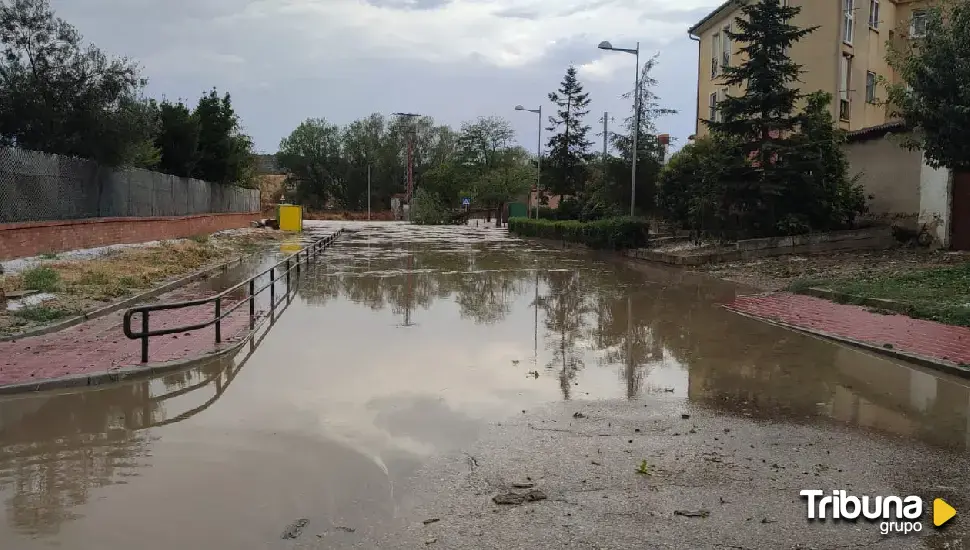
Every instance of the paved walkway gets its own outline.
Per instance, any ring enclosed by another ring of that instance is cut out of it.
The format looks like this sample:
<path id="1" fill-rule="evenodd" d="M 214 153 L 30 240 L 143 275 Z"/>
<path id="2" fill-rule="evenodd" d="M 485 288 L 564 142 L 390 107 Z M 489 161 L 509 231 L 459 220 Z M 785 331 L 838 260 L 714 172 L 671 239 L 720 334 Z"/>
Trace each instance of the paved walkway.
<path id="1" fill-rule="evenodd" d="M 123 310 L 59 332 L 0 343 L 0 386 L 75 375 L 87 375 L 117 370 L 121 368 L 140 365 L 140 340 L 128 340 L 123 331 Z M 149 362 L 154 363 L 197 357 L 216 350 L 213 326 L 195 332 L 150 338 Z M 213 317 L 213 305 L 152 313 L 150 320 L 152 330 L 174 326 L 183 326 L 205 322 Z M 244 305 L 233 312 L 222 323 L 223 342 L 232 342 L 248 331 L 248 307 Z M 195 299 L 211 295 L 213 291 L 190 286 L 159 296 L 154 302 L 166 302 Z"/>
<path id="2" fill-rule="evenodd" d="M 730 310 L 750 316 L 780 323 L 795 328 L 834 338 L 916 356 L 938 362 L 953 364 L 970 364 L 970 329 L 923 320 L 913 319 L 903 315 L 885 315 L 871 312 L 865 307 L 840 304 L 814 297 L 784 293 L 740 297 L 724 307 Z"/>

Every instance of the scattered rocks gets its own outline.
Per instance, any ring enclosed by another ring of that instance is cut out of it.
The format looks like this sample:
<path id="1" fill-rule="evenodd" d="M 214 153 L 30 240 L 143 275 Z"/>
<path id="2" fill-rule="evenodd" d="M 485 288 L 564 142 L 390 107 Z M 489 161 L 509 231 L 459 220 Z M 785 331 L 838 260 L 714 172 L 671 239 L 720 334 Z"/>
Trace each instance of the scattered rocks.
<path id="1" fill-rule="evenodd" d="M 540 490 L 536 489 L 532 489 L 524 493 L 508 492 L 494 496 L 492 500 L 497 504 L 502 505 L 521 505 L 527 502 L 535 502 L 545 500 L 548 498 L 546 494 Z"/>
<path id="2" fill-rule="evenodd" d="M 432 545 L 436 543 L 437 542 L 437 538 L 431 538 L 425 541 L 425 545 Z"/>
<path id="3" fill-rule="evenodd" d="M 309 520 L 305 518 L 301 518 L 287 526 L 281 535 L 281 539 L 297 539 L 301 534 L 303 529 L 309 522 Z"/>

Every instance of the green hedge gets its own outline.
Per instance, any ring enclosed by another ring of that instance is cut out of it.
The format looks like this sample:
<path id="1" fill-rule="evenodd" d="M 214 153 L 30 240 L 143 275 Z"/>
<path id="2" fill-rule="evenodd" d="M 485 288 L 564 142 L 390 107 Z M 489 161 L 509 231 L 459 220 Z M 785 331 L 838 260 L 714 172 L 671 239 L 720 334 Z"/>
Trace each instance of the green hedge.
<path id="1" fill-rule="evenodd" d="M 596 249 L 628 249 L 645 247 L 649 241 L 649 222 L 643 218 L 619 217 L 587 222 L 572 220 L 557 221 L 540 219 L 514 218 L 509 219 L 509 231 L 520 236 L 553 239 L 579 243 Z"/>

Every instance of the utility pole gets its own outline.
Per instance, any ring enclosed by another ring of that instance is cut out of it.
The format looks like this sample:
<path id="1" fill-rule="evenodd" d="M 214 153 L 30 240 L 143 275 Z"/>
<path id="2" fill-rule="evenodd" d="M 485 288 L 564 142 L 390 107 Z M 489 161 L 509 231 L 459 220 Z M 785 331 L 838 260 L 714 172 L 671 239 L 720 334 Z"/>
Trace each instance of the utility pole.
<path id="1" fill-rule="evenodd" d="M 367 218 L 369 222 L 371 219 L 371 166 L 368 162 L 367 173 L 367 208 L 368 214 Z"/>
<path id="2" fill-rule="evenodd" d="M 408 221 L 410 221 L 411 209 L 411 205 L 414 185 L 413 176 L 413 161 L 414 139 L 414 130 L 413 126 L 409 125 L 408 132 L 407 168 L 407 186 L 406 203 L 408 206 Z M 394 113 L 394 115 L 406 118 L 410 120 L 421 116 L 420 114 L 412 113 Z"/>
<path id="3" fill-rule="evenodd" d="M 608 112 L 604 112 L 603 119 L 603 161 L 604 177 L 605 173 L 608 151 Z"/>
<path id="4" fill-rule="evenodd" d="M 603 163 L 604 177 L 607 164 L 608 156 L 609 131 L 608 127 L 610 120 L 616 120 L 609 117 L 608 112 L 604 112 L 601 122 L 603 123 L 603 130 L 602 134 L 603 138 L 603 156 L 602 161 Z"/>

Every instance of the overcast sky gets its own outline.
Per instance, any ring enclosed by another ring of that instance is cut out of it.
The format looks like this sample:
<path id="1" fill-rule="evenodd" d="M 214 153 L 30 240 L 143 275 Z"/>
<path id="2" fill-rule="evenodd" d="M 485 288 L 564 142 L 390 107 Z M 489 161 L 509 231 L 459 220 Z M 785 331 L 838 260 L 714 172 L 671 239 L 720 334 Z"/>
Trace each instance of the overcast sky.
<path id="1" fill-rule="evenodd" d="M 694 130 L 696 91 L 697 44 L 688 38 L 686 31 L 722 0 L 50 0 L 57 14 L 77 27 L 86 38 L 108 52 L 138 59 L 150 81 L 149 92 L 154 97 L 197 99 L 202 92 L 214 86 L 231 93 L 242 122 L 261 152 L 275 152 L 280 140 L 305 118 L 318 117 L 342 124 L 374 112 L 417 112 L 454 126 L 479 116 L 500 115 L 512 121 L 524 146 L 535 148 L 537 123 L 535 115 L 512 111 L 516 104 L 552 110 L 546 95 L 557 87 L 569 63 L 579 67 L 581 79 L 593 102 L 587 123 L 600 133 L 602 111 L 626 117 L 631 105 L 619 96 L 633 87 L 634 59 L 632 55 L 596 50 L 598 42 L 609 39 L 616 47 L 631 47 L 640 40 L 641 59 L 660 51 L 660 63 L 653 75 L 660 81 L 657 91 L 666 106 L 681 111 L 658 124 L 682 144 Z"/>

